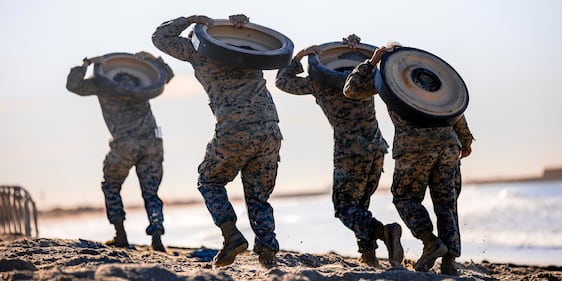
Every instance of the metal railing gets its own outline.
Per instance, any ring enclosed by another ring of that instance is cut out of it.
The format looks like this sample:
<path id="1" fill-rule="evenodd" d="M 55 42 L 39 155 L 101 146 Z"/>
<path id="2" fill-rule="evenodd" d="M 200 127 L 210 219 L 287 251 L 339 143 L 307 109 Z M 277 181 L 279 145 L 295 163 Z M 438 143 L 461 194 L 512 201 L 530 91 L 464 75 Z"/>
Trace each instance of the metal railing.
<path id="1" fill-rule="evenodd" d="M 19 186 L 0 186 L 0 233 L 7 234 L 12 234 L 38 237 L 37 218 L 37 212 L 35 203 L 28 192 L 23 188 Z"/>

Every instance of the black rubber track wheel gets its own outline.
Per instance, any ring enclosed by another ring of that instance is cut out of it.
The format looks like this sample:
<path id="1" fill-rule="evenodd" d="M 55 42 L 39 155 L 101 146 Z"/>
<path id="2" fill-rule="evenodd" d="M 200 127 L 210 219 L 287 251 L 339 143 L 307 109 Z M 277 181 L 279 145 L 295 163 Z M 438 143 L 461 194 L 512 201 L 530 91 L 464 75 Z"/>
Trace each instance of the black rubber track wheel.
<path id="1" fill-rule="evenodd" d="M 284 35 L 272 29 L 259 25 L 251 23 L 246 24 L 243 28 L 237 29 L 228 20 L 220 19 L 215 19 L 214 25 L 208 27 L 202 24 L 196 24 L 194 27 L 192 41 L 195 48 L 199 53 L 228 65 L 239 68 L 246 69 L 260 69 L 265 70 L 282 68 L 288 65 L 292 57 L 294 46 L 292 41 Z"/>
<path id="2" fill-rule="evenodd" d="M 389 109 L 393 110 L 406 120 L 420 127 L 429 127 L 448 126 L 454 124 L 467 108 L 469 100 L 468 90 L 462 78 L 449 64 L 440 58 L 426 51 L 408 47 L 397 47 L 394 51 L 386 54 L 382 58 L 380 65 L 380 77 L 383 83 L 378 90 L 381 97 Z"/>
<path id="3" fill-rule="evenodd" d="M 157 61 L 147 60 L 140 60 L 132 54 L 123 52 L 116 52 L 103 55 L 103 63 L 94 63 L 94 77 L 99 85 L 105 91 L 113 93 L 116 96 L 134 96 L 138 98 L 153 98 L 163 93 L 164 87 L 168 80 L 168 74 Z M 112 79 L 117 75 L 124 72 L 139 78 L 141 85 L 138 87 L 130 87 L 124 88 L 117 82 Z"/>
<path id="4" fill-rule="evenodd" d="M 312 79 L 324 85 L 327 85 L 335 89 L 343 90 L 346 78 L 357 65 L 362 62 L 371 57 L 376 47 L 371 45 L 360 43 L 353 49 L 343 42 L 329 42 L 317 46 L 321 51 L 317 54 L 312 54 L 308 56 L 308 73 Z"/>

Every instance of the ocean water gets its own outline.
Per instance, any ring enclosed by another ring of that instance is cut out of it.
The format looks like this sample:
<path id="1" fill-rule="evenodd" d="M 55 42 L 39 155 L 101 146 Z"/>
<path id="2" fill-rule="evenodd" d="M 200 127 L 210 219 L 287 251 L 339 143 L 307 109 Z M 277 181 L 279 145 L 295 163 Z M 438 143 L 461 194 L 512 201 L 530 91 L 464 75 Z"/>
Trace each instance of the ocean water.
<path id="1" fill-rule="evenodd" d="M 464 185 L 458 203 L 463 251 L 459 261 L 475 261 L 506 262 L 531 265 L 553 265 L 562 266 L 562 181 L 557 182 L 531 182 Z M 272 198 L 276 223 L 276 231 L 281 249 L 309 253 L 320 254 L 332 251 L 346 256 L 359 257 L 353 233 L 334 217 L 330 194 L 316 196 L 281 198 Z M 219 230 L 214 224 L 203 203 L 185 206 L 164 206 L 166 233 L 163 237 L 163 242 L 170 246 L 221 248 L 222 238 Z M 40 237 L 83 239 L 103 241 L 112 237 L 113 229 L 103 214 L 68 216 L 60 218 L 40 219 L 39 224 Z M 392 202 L 392 196 L 388 190 L 378 190 L 372 198 L 371 209 L 377 219 L 384 223 L 397 222 L 402 225 L 403 235 L 401 240 L 405 250 L 405 257 L 416 260 L 422 253 L 422 243 L 414 238 L 399 217 Z M 143 209 L 128 211 L 125 224 L 130 242 L 137 244 L 150 244 L 150 237 L 144 233 L 148 222 Z M 237 224 L 252 246 L 254 236 L 249 226 L 245 205 L 241 202 L 233 202 L 238 218 Z M 388 257 L 383 243 L 379 242 L 378 257 Z M 428 194 L 424 203 L 434 218 Z"/>

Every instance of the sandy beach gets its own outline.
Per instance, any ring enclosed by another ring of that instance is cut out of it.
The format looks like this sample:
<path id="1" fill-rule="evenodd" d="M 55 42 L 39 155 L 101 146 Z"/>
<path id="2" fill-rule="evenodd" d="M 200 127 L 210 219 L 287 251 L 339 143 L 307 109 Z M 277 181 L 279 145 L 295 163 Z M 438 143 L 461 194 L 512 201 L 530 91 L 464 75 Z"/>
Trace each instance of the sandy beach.
<path id="1" fill-rule="evenodd" d="M 147 245 L 133 245 L 126 249 L 106 246 L 97 241 L 65 239 L 13 237 L 3 236 L 0 242 L 0 280 L 204 280 L 312 280 L 459 280 L 562 280 L 562 267 L 553 266 L 545 267 L 491 263 L 484 261 L 479 263 L 467 262 L 459 264 L 462 275 L 458 277 L 439 274 L 438 261 L 431 272 L 415 272 L 412 267 L 413 260 L 405 260 L 403 269 L 392 269 L 387 259 L 381 259 L 381 268 L 367 267 L 359 263 L 357 258 L 343 256 L 330 252 L 322 255 L 288 251 L 279 251 L 278 256 L 278 265 L 271 269 L 264 269 L 258 263 L 256 254 L 251 251 L 243 252 L 230 267 L 213 268 L 212 259 L 218 249 L 200 248 L 187 248 L 168 246 L 165 253 L 151 251 Z"/>

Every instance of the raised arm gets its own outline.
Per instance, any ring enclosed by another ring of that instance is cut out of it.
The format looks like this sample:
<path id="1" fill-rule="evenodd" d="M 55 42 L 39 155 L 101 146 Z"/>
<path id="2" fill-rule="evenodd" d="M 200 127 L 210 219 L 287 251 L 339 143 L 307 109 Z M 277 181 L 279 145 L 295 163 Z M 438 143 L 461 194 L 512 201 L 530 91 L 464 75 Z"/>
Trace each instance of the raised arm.
<path id="1" fill-rule="evenodd" d="M 296 75 L 304 72 L 303 67 L 300 61 L 303 57 L 314 53 L 318 53 L 318 48 L 315 44 L 298 52 L 291 61 L 289 65 L 285 67 L 278 70 L 275 83 L 278 88 L 285 92 L 296 95 L 303 95 L 312 94 L 315 90 L 310 78 L 308 77 L 300 77 Z"/>
<path id="2" fill-rule="evenodd" d="M 88 66 L 92 63 L 100 59 L 100 57 L 90 58 L 92 59 L 85 58 L 82 65 L 73 67 L 70 71 L 67 77 L 66 87 L 69 91 L 81 96 L 95 95 L 99 94 L 99 89 L 97 85 L 92 78 L 84 79 Z"/>
<path id="3" fill-rule="evenodd" d="M 381 47 L 376 49 L 371 58 L 357 65 L 354 69 L 348 76 L 344 85 L 343 91 L 345 96 L 349 98 L 358 100 L 370 97 L 378 94 L 375 84 L 375 74 L 378 70 L 378 65 L 381 59 L 384 54 L 393 50 L 393 48 Z"/>
<path id="4" fill-rule="evenodd" d="M 180 34 L 192 24 L 196 24 L 198 23 L 210 26 L 214 24 L 213 20 L 205 16 L 199 15 L 193 15 L 188 17 L 181 17 L 162 23 L 155 31 L 152 36 L 152 42 L 161 51 L 171 56 L 180 60 L 187 61 L 191 57 L 195 50 L 190 38 L 180 36 Z"/>

